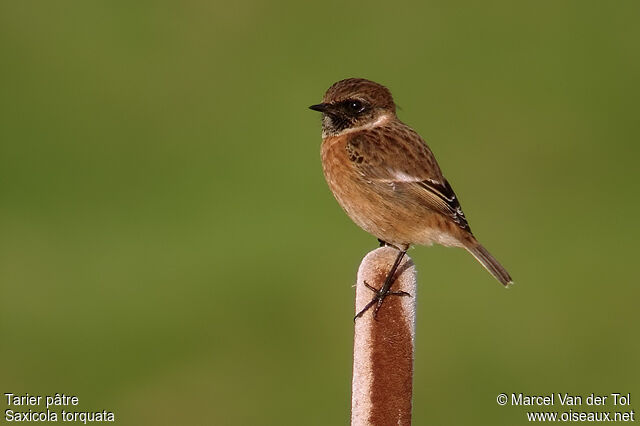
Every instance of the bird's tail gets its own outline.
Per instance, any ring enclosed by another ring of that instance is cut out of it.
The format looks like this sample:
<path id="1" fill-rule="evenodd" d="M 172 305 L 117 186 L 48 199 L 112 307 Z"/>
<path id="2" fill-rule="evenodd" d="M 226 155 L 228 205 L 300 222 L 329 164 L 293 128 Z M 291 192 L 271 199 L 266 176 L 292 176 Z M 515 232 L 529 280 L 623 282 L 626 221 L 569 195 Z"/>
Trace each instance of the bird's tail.
<path id="1" fill-rule="evenodd" d="M 486 270 L 502 284 L 506 286 L 513 284 L 512 279 L 507 271 L 481 244 L 476 241 L 474 241 L 464 246 L 483 266 Z"/>

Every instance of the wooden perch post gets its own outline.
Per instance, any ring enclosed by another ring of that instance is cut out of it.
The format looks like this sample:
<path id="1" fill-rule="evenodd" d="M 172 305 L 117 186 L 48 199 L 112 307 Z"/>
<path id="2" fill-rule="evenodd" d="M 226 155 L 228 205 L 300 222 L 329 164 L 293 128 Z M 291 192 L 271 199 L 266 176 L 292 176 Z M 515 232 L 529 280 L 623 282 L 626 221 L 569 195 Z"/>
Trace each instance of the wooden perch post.
<path id="1" fill-rule="evenodd" d="M 376 317 L 373 317 L 373 307 L 355 322 L 351 426 L 374 425 L 411 425 L 411 411 L 416 302 L 416 271 L 412 260 L 405 256 L 396 273 L 396 279 L 391 288 L 392 291 L 405 291 L 412 297 L 405 297 L 390 295 L 386 298 Z M 367 254 L 360 265 L 357 276 L 355 312 L 359 312 L 373 298 L 374 294 L 363 282 L 377 288 L 381 287 L 398 254 L 396 249 L 389 247 L 381 247 Z"/>

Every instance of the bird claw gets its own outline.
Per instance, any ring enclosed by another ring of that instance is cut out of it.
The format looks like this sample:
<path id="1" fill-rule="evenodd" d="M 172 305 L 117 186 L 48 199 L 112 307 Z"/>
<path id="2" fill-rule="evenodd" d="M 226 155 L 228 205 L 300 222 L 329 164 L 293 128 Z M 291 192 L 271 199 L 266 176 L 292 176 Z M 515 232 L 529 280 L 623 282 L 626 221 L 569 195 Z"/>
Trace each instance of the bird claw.
<path id="1" fill-rule="evenodd" d="M 369 289 L 375 293 L 375 295 L 371 301 L 366 304 L 364 308 L 357 313 L 354 318 L 354 322 L 358 318 L 362 317 L 374 304 L 376 305 L 374 309 L 373 314 L 374 319 L 377 319 L 377 314 L 379 310 L 382 305 L 385 298 L 390 295 L 397 296 L 406 296 L 411 297 L 410 293 L 403 291 L 389 291 L 391 290 L 384 291 L 384 286 L 379 289 L 372 286 L 365 280 L 364 285 Z"/>

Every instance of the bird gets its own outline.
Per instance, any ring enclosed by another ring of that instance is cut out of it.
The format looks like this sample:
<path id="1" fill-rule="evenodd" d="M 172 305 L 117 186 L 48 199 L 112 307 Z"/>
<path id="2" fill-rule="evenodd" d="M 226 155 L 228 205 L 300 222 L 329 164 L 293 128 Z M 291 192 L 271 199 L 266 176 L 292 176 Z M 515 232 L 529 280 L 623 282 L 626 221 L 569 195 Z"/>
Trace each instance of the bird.
<path id="1" fill-rule="evenodd" d="M 480 244 L 472 232 L 459 200 L 440 168 L 432 151 L 418 133 L 399 119 L 396 113 L 396 105 L 389 88 L 364 78 L 349 78 L 333 83 L 325 93 L 321 104 L 310 105 L 310 109 L 322 113 L 322 134 L 321 155 L 323 172 L 329 188 L 347 215 L 361 228 L 377 238 L 381 245 L 391 246 L 399 251 L 380 289 L 364 284 L 374 292 L 374 297 L 353 319 L 359 318 L 375 304 L 374 318 L 388 295 L 411 296 L 406 293 L 391 291 L 395 273 L 407 251 L 413 245 L 429 246 L 434 243 L 449 247 L 465 248 L 494 277 L 506 287 L 514 283 L 506 269 Z"/>

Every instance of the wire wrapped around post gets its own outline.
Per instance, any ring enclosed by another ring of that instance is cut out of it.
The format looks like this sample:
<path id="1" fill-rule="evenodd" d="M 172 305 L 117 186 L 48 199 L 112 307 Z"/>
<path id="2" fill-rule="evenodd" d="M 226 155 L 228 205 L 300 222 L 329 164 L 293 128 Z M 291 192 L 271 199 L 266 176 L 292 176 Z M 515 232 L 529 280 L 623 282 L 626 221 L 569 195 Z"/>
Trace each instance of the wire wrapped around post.
<path id="1" fill-rule="evenodd" d="M 416 273 L 415 266 L 410 258 L 405 256 L 396 273 L 392 291 L 403 291 L 409 293 L 410 297 L 388 295 L 374 319 L 374 309 L 370 309 L 361 317 L 355 321 L 351 426 L 374 425 L 411 425 L 411 417 L 416 306 Z M 361 264 L 357 275 L 355 312 L 359 312 L 375 295 L 363 282 L 377 288 L 381 287 L 398 254 L 396 249 L 389 247 L 381 247 L 367 254 Z"/>

